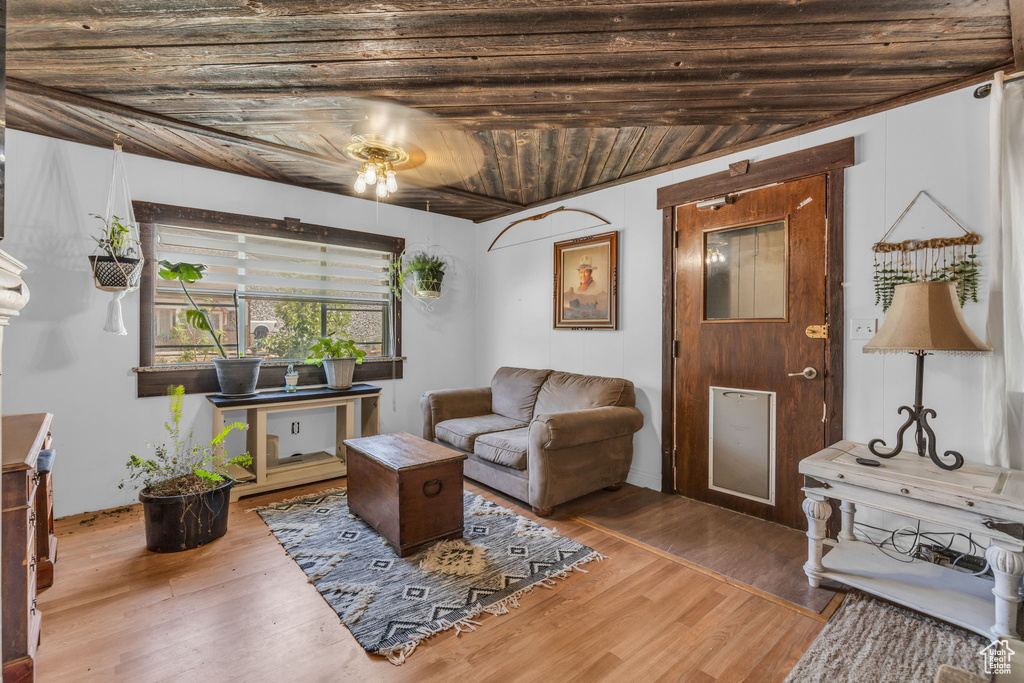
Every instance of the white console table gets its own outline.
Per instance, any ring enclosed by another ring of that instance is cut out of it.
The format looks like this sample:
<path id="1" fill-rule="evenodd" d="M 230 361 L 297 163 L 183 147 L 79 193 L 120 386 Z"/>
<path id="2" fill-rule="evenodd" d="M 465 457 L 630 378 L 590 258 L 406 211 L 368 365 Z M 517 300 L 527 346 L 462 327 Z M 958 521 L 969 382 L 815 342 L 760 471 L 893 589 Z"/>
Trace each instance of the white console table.
<path id="1" fill-rule="evenodd" d="M 800 462 L 799 470 L 804 476 L 804 511 L 808 521 L 809 556 L 804 568 L 811 586 L 818 586 L 823 579 L 835 580 L 991 638 L 1019 637 L 1016 628 L 1024 563 L 1024 471 L 966 464 L 956 471 L 945 471 L 910 450 L 890 459 L 876 458 L 865 445 L 842 440 Z M 996 581 L 921 561 L 907 563 L 892 559 L 869 543 L 854 539 L 854 520 L 858 504 L 991 539 L 985 554 Z M 832 512 L 828 499 L 841 501 L 842 522 L 838 545 L 823 557 L 826 523 Z M 857 456 L 881 462 L 878 468 L 855 463 Z"/>

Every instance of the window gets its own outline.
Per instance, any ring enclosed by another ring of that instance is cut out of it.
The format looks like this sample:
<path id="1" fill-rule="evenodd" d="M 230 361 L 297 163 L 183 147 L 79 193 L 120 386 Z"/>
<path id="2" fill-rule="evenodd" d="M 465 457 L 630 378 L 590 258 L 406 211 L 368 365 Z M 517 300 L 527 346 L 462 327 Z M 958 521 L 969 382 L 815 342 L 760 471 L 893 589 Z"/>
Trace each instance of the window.
<path id="1" fill-rule="evenodd" d="M 356 377 L 361 380 L 400 377 L 400 305 L 389 289 L 389 263 L 404 249 L 404 239 L 303 224 L 290 218 L 282 221 L 135 202 L 147 263 L 141 287 L 140 396 L 163 392 L 168 384 L 184 383 L 187 391 L 206 391 L 215 378 L 212 367 L 205 364 L 217 355 L 217 348 L 207 333 L 199 332 L 184 322 L 190 303 L 178 282 L 162 280 L 157 274 L 159 261 L 204 263 L 207 267 L 202 280 L 188 287 L 190 296 L 207 311 L 223 347 L 232 355 L 241 347 L 246 355 L 265 357 L 260 386 L 283 386 L 283 373 L 288 362 L 302 362 L 310 345 L 320 336 L 339 335 L 354 339 L 368 354 Z M 300 384 L 322 383 L 319 368 L 300 368 Z M 158 371 L 161 376 L 150 378 L 159 385 L 159 392 L 144 393 L 145 375 Z M 210 374 L 206 381 L 188 382 L 199 373 Z M 180 380 L 170 376 L 180 367 Z"/>

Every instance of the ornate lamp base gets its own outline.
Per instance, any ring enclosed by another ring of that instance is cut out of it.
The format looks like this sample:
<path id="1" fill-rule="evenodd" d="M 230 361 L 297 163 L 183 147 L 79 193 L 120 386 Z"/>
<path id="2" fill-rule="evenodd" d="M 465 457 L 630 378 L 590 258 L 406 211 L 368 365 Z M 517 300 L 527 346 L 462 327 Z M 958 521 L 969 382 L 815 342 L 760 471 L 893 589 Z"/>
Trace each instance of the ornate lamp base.
<path id="1" fill-rule="evenodd" d="M 942 457 L 952 459 L 951 464 L 942 461 L 936 450 L 936 439 L 934 431 L 928 423 L 928 419 L 936 417 L 937 413 L 933 409 L 924 408 L 922 404 L 923 384 L 924 352 L 917 352 L 915 403 L 913 407 L 901 406 L 898 412 L 907 412 L 907 420 L 898 430 L 895 447 L 889 451 L 875 449 L 877 445 L 886 446 L 886 442 L 878 438 L 871 440 L 868 445 L 869 450 L 878 457 L 889 458 L 896 456 L 903 451 L 904 435 L 908 428 L 915 425 L 915 439 L 919 456 L 923 457 L 927 454 L 938 467 L 947 470 L 955 470 L 963 466 L 964 460 L 960 453 L 952 450 L 945 451 Z"/>

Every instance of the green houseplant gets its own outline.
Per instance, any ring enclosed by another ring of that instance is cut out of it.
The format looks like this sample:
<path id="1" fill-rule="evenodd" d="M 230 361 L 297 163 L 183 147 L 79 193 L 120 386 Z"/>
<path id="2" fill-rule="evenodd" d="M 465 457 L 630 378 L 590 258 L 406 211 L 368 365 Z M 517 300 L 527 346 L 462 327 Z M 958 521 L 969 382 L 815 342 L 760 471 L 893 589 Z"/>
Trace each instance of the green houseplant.
<path id="1" fill-rule="evenodd" d="M 442 285 L 447 263 L 441 258 L 421 251 L 412 254 L 403 260 L 399 260 L 392 263 L 391 270 L 393 278 L 392 289 L 396 296 L 401 299 L 401 291 L 408 277 L 412 276 L 414 296 L 421 298 L 440 298 Z"/>
<path id="2" fill-rule="evenodd" d="M 114 215 L 107 219 L 97 214 L 90 214 L 102 222 L 102 228 L 92 236 L 100 253 L 88 256 L 98 286 L 108 289 L 127 289 L 137 287 L 141 274 L 141 264 L 138 241 L 132 235 L 131 224 Z"/>
<path id="3" fill-rule="evenodd" d="M 357 348 L 355 341 L 350 339 L 325 337 L 317 340 L 309 350 L 308 356 L 305 362 L 309 364 L 315 364 L 324 368 L 326 374 L 328 387 L 332 389 L 348 389 L 352 384 L 355 366 L 361 363 L 366 354 L 364 350 Z"/>
<path id="4" fill-rule="evenodd" d="M 238 358 L 229 358 L 217 333 L 213 328 L 208 315 L 195 301 L 187 289 L 186 284 L 193 284 L 201 280 L 206 269 L 206 265 L 182 262 L 172 263 L 166 260 L 161 260 L 159 274 L 162 279 L 178 281 L 192 308 L 186 311 L 186 322 L 195 329 L 209 333 L 217 347 L 220 357 L 213 359 L 222 396 L 249 396 L 255 394 L 261 364 L 264 358 L 255 356 L 249 357 L 244 356 L 241 336 L 238 340 Z M 235 298 L 237 312 L 237 292 Z"/>
<path id="5" fill-rule="evenodd" d="M 236 422 L 228 425 L 207 444 L 194 442 L 192 433 L 182 434 L 181 426 L 184 386 L 169 387 L 170 419 L 165 425 L 168 441 L 160 445 L 151 445 L 155 456 L 147 458 L 132 453 L 127 463 L 129 473 L 121 488 L 127 483 L 141 489 L 138 495 L 144 509 L 147 549 L 156 552 L 175 552 L 194 548 L 221 537 L 226 533 L 230 490 L 234 482 L 226 472 L 226 465 L 248 466 L 252 462 L 248 453 L 225 459 L 220 453 L 225 439 L 233 430 L 246 430 L 246 423 Z"/>

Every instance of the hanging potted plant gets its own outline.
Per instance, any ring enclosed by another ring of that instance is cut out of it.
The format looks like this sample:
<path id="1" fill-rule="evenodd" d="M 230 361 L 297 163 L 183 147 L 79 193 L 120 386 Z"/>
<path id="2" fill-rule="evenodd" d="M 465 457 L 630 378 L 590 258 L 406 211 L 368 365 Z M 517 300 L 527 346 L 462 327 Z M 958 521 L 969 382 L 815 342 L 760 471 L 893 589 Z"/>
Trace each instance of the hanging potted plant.
<path id="1" fill-rule="evenodd" d="M 147 549 L 154 552 L 176 552 L 196 548 L 223 536 L 227 529 L 230 490 L 234 483 L 224 468 L 229 464 L 246 467 L 252 463 L 248 453 L 224 460 L 219 452 L 227 435 L 237 429 L 244 430 L 248 425 L 240 422 L 229 424 L 208 444 L 193 443 L 191 433 L 184 437 L 181 432 L 182 407 L 184 387 L 169 387 L 171 419 L 165 425 L 170 442 L 154 447 L 154 458 L 143 458 L 133 453 L 127 463 L 129 474 L 121 489 L 127 483 L 140 488 L 139 499 L 143 503 Z"/>
<path id="2" fill-rule="evenodd" d="M 248 357 L 244 356 L 242 342 L 238 340 L 238 357 L 229 358 L 221 342 L 218 334 L 213 328 L 208 315 L 193 299 L 185 285 L 197 282 L 202 279 L 206 265 L 181 262 L 174 263 L 164 260 L 159 263 L 160 267 L 159 274 L 164 280 L 177 280 L 193 309 L 185 311 L 186 322 L 195 329 L 209 333 L 217 347 L 220 357 L 213 359 L 221 394 L 225 396 L 250 396 L 256 393 L 256 387 L 263 358 L 254 356 Z M 237 321 L 237 291 L 235 295 Z"/>
<path id="3" fill-rule="evenodd" d="M 108 219 L 96 214 L 91 214 L 104 225 L 98 234 L 93 235 L 100 253 L 89 255 L 96 286 L 105 291 L 118 291 L 132 289 L 138 286 L 141 275 L 143 261 L 139 256 L 139 242 L 133 235 L 130 221 L 125 221 L 114 214 Z"/>
<path id="4" fill-rule="evenodd" d="M 442 284 L 447 264 L 443 259 L 423 251 L 414 253 L 403 260 L 392 263 L 391 268 L 394 281 L 392 290 L 397 297 L 401 298 L 401 290 L 408 278 L 412 276 L 412 291 L 417 298 L 434 299 L 441 297 Z"/>
<path id="5" fill-rule="evenodd" d="M 364 350 L 357 348 L 354 340 L 341 338 L 337 339 L 327 338 L 321 338 L 309 349 L 309 355 L 305 362 L 309 364 L 315 364 L 324 368 L 326 374 L 328 389 L 346 389 L 352 386 L 355 366 L 361 363 L 366 354 Z"/>

